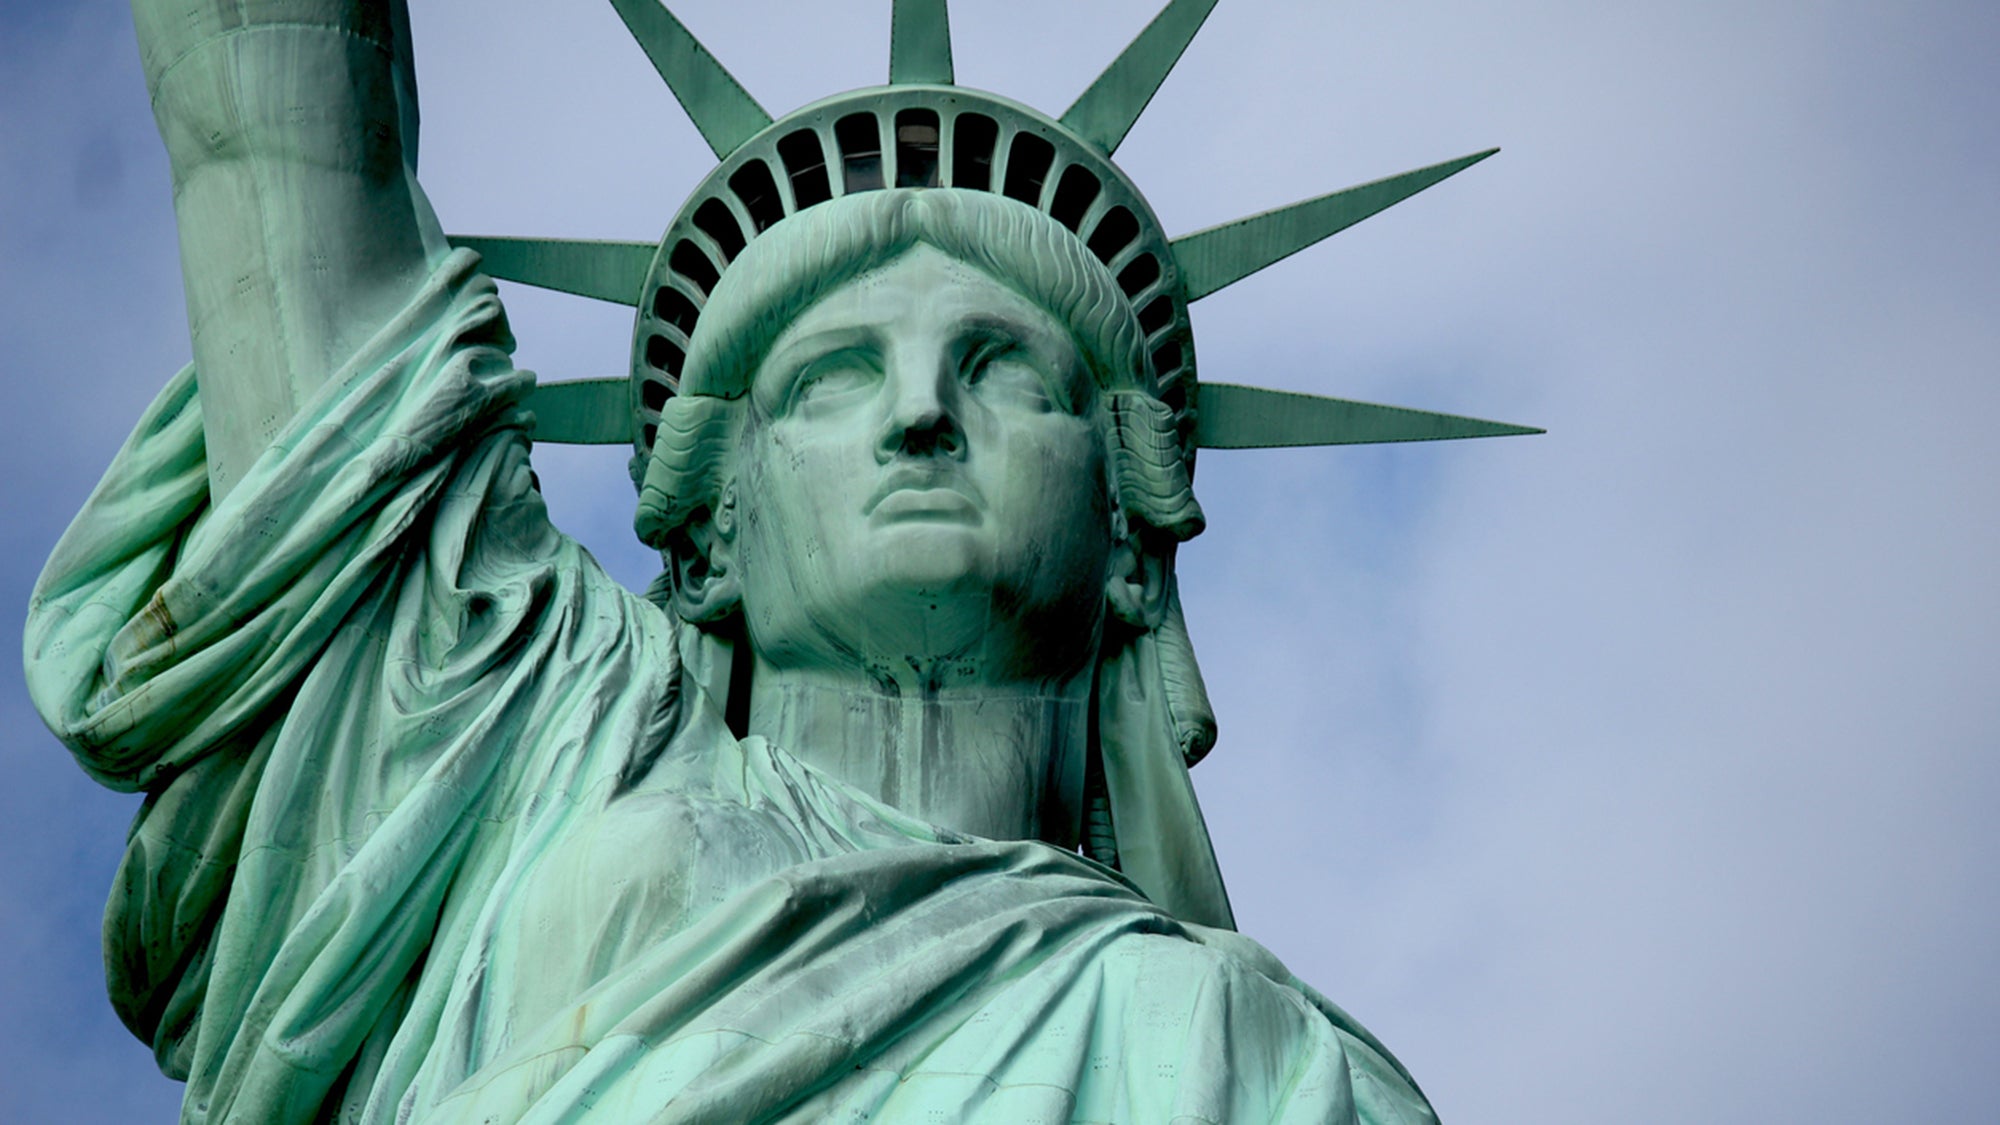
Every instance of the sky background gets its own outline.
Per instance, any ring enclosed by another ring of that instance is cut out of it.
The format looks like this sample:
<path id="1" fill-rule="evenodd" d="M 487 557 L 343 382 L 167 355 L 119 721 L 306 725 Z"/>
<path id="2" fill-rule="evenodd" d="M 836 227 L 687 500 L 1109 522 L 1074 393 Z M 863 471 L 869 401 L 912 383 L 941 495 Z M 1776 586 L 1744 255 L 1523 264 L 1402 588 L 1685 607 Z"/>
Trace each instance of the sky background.
<path id="1" fill-rule="evenodd" d="M 1987 2 L 1364 3 L 1225 0 L 1118 155 L 1173 234 L 1496 144 L 1501 156 L 1195 307 L 1204 376 L 1545 425 L 1547 436 L 1437 445 L 1204 455 L 1197 483 L 1210 528 L 1181 554 L 1181 590 L 1223 732 L 1196 778 L 1242 926 L 1375 1031 L 1409 1065 L 1448 1123 L 1987 1121 L 2000 1095 L 2000 566 L 2000 440 L 2000 7 Z M 124 2 L 0 0 L 0 480 L 0 631 L 15 638 L 40 563 L 147 400 L 188 355 L 168 186 Z M 414 0 L 426 186 L 454 232 L 654 239 L 712 160 L 606 3 Z M 171 1120 L 179 1097 L 103 999 L 98 919 L 136 799 L 95 788 L 32 713 L 12 642 L 0 669 L 0 1122 Z M 888 0 L 677 0 L 685 21 L 774 114 L 886 74 Z M 1153 13 L 1155 0 L 960 0 L 952 16 L 959 79 L 1058 114 Z M 630 584 L 649 578 L 619 451 L 537 450 L 555 518 Z M 630 312 L 508 286 L 521 363 L 553 379 L 623 373 Z"/>

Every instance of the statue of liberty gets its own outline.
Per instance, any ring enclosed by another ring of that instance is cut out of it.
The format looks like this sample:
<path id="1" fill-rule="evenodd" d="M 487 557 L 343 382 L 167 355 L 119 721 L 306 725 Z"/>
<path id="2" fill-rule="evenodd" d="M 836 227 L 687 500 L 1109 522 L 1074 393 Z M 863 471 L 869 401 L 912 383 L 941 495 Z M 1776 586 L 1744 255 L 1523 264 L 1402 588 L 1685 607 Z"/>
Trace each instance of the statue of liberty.
<path id="1" fill-rule="evenodd" d="M 106 953 L 114 1005 L 186 1091 L 186 1122 L 1434 1121 L 1428 1102 L 1385 1047 L 1234 927 L 1187 773 L 1216 737 L 1174 588 L 1174 550 L 1204 523 L 1190 484 L 1196 447 L 1413 440 L 1528 431 L 1470 419 L 1196 382 L 1188 303 L 1470 165 L 1471 156 L 1173 240 L 1110 156 L 1214 3 L 1174 0 L 1060 119 L 954 84 L 943 0 L 896 0 L 890 85 L 838 95 L 773 120 L 655 0 L 613 2 L 721 160 L 655 243 L 446 237 L 416 182 L 416 94 L 401 0 L 134 0 L 149 87 L 172 164 L 194 358 L 153 403 L 53 555 L 34 596 L 27 641 L 30 686 L 46 720 L 104 785 L 146 793 L 106 915 Z M 621 588 L 548 520 L 530 464 L 534 441 L 633 442 L 638 535 L 662 553 L 662 575 L 643 596 Z M 621 302 L 637 309 L 630 378 L 542 385 L 515 367 L 493 275 Z"/>

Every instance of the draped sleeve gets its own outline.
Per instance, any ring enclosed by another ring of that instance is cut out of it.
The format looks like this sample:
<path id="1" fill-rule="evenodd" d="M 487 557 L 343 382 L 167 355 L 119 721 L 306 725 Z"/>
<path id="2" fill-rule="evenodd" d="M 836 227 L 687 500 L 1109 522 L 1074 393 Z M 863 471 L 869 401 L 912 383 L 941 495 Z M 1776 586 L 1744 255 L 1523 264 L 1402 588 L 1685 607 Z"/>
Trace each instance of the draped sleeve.
<path id="1" fill-rule="evenodd" d="M 460 251 L 439 264 L 418 296 L 299 414 L 220 506 L 208 501 L 199 397 L 188 369 L 162 391 L 54 552 L 33 594 L 25 649 L 30 691 L 45 720 L 100 783 L 145 794 L 106 913 L 105 944 L 110 995 L 126 1024 L 153 1047 L 165 1072 L 188 1080 L 187 1120 L 293 1120 L 367 1065 L 363 1043 L 408 1031 L 421 963 L 451 954 L 434 943 L 447 910 L 481 902 L 529 805 L 557 798 L 591 772 L 616 772 L 629 749 L 664 742 L 677 678 L 672 626 L 660 611 L 611 582 L 579 546 L 550 527 L 528 463 L 528 416 L 520 404 L 533 379 L 510 364 L 511 341 L 492 282 L 476 273 L 476 256 Z"/>

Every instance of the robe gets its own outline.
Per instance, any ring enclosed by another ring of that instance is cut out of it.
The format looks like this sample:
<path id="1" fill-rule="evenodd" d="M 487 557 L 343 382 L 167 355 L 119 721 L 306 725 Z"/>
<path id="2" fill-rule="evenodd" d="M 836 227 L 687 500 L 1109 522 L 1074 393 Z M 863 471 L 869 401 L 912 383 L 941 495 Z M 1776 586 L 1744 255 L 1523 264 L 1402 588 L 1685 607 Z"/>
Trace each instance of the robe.
<path id="1" fill-rule="evenodd" d="M 196 379 L 183 370 L 156 399 L 53 554 L 33 598 L 26 646 L 30 690 L 48 723 L 100 783 L 145 794 L 107 910 L 104 941 L 113 1003 L 169 1074 L 187 1080 L 184 1122 L 1069 1122 L 1433 1122 L 1431 1109 L 1401 1066 L 1360 1026 L 1245 937 L 1176 920 L 1110 868 L 1038 842 L 976 840 L 922 822 L 816 771 L 763 738 L 734 738 L 688 668 L 703 659 L 698 632 L 617 583 L 549 522 L 530 468 L 529 374 L 517 370 L 495 289 L 462 250 L 440 263 L 419 294 L 310 402 L 225 499 L 210 502 Z"/>

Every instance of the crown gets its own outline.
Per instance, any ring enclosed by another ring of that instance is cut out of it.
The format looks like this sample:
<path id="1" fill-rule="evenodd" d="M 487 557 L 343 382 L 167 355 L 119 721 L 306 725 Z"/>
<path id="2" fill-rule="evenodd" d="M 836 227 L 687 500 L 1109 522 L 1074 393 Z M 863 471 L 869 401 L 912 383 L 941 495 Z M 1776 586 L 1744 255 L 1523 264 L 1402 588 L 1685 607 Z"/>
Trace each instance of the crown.
<path id="1" fill-rule="evenodd" d="M 531 398 L 538 442 L 634 445 L 644 465 L 665 403 L 679 392 L 682 361 L 707 299 L 725 270 L 750 242 L 785 218 L 839 196 L 888 188 L 944 187 L 996 193 L 1034 207 L 1069 229 L 1109 270 L 1137 316 L 1155 389 L 1180 420 L 1185 449 L 1377 443 L 1539 433 L 1539 429 L 1413 409 L 1196 380 L 1189 304 L 1395 204 L 1495 153 L 1493 149 L 1363 184 L 1176 238 L 1169 237 L 1140 191 L 1110 158 L 1214 7 L 1217 0 L 1172 0 L 1058 119 L 998 95 L 955 85 L 946 0 L 893 0 L 889 84 L 833 95 L 774 120 L 658 0 L 610 1 L 720 161 L 688 198 L 658 241 L 630 242 L 452 235 L 451 243 L 479 251 L 491 276 L 627 305 L 637 310 L 629 376 L 541 384 Z"/>

